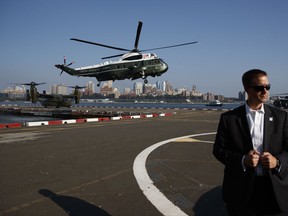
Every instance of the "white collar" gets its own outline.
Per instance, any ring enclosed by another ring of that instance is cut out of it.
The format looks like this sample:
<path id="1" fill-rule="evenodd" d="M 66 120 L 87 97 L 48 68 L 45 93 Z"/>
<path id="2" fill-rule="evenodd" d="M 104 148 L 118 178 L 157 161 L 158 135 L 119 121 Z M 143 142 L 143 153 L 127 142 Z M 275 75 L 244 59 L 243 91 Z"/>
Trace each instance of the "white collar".
<path id="1" fill-rule="evenodd" d="M 251 112 L 255 112 L 256 111 L 260 113 L 264 113 L 263 114 L 265 113 L 264 107 L 264 105 L 262 102 L 261 108 L 258 110 L 254 110 L 250 108 L 246 100 L 245 106 L 246 114 L 249 114 Z"/>

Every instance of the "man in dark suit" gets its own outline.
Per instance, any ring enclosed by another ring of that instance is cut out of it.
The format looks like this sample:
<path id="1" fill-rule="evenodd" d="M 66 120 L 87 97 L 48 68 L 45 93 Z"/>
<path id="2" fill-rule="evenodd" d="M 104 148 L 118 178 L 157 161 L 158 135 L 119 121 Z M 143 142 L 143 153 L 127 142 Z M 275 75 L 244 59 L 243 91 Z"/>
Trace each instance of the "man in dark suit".
<path id="1" fill-rule="evenodd" d="M 222 191 L 223 199 L 226 204 L 229 215 L 288 215 L 288 117 L 287 112 L 278 109 L 264 104 L 269 97 L 268 93 L 270 86 L 266 72 L 258 69 L 253 69 L 243 74 L 242 78 L 243 86 L 249 98 L 244 105 L 223 114 L 221 116 L 215 141 L 213 148 L 213 154 L 219 161 L 225 165 L 224 176 Z"/>

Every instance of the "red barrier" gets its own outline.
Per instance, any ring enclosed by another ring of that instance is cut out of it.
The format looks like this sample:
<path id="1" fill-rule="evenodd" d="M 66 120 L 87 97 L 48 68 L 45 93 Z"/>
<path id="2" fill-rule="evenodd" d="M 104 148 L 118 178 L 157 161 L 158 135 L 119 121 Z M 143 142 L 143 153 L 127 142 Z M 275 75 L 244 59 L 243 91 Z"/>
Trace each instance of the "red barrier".
<path id="1" fill-rule="evenodd" d="M 104 118 L 98 118 L 98 121 L 109 121 L 111 119 L 107 117 Z"/>
<path id="2" fill-rule="evenodd" d="M 48 125 L 58 125 L 62 124 L 62 120 L 56 120 L 54 121 L 50 121 L 49 120 Z"/>
<path id="3" fill-rule="evenodd" d="M 20 123 L 8 123 L 6 124 L 0 124 L 0 128 L 17 128 L 22 127 L 22 124 Z"/>
<path id="4" fill-rule="evenodd" d="M 87 119 L 76 119 L 76 123 L 83 123 L 87 122 Z"/>
<path id="5" fill-rule="evenodd" d="M 122 116 L 122 119 L 131 119 L 131 116 Z"/>
<path id="6" fill-rule="evenodd" d="M 62 122 L 65 120 L 58 120 L 48 121 L 48 125 L 59 125 L 64 124 L 69 122 L 67 121 L 75 121 L 70 123 L 74 123 L 79 123 L 90 122 L 86 119 L 77 119 L 75 120 L 66 120 L 66 122 Z M 18 128 L 26 125 L 24 124 L 23 126 L 22 123 L 7 123 L 5 124 L 0 124 L 0 129 L 3 128 Z M 141 118 L 146 118 L 147 116 L 147 115 L 138 115 L 136 116 L 121 116 L 122 119 Z M 160 113 L 162 114 L 152 113 L 154 114 L 150 114 L 154 117 L 163 116 L 171 116 L 174 114 L 172 113 Z M 97 121 L 110 121 L 110 118 L 108 117 L 105 117 L 101 118 L 97 118 Z"/>

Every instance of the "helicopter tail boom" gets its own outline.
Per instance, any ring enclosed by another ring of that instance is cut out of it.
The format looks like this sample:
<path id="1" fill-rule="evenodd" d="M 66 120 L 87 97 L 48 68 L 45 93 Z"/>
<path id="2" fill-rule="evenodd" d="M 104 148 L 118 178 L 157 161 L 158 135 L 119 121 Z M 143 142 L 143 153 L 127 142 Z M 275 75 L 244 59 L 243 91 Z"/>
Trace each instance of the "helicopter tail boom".
<path id="1" fill-rule="evenodd" d="M 62 70 L 61 73 L 61 75 L 63 71 L 64 71 L 70 75 L 74 76 L 75 74 L 76 76 L 76 72 L 77 73 L 75 69 L 69 67 L 62 64 L 56 64 L 55 67 L 61 69 Z"/>

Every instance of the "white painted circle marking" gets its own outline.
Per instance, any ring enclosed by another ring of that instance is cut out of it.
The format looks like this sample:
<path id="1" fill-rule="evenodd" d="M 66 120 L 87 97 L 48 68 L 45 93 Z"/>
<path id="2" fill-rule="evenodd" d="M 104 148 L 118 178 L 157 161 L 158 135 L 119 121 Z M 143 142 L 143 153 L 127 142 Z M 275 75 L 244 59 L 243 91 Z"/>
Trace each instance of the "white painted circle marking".
<path id="1" fill-rule="evenodd" d="M 152 180 L 149 176 L 146 169 L 146 161 L 150 153 L 159 147 L 166 144 L 174 141 L 178 139 L 183 139 L 192 137 L 209 135 L 216 134 L 214 131 L 210 133 L 206 133 L 190 135 L 174 138 L 162 141 L 152 145 L 144 150 L 139 154 L 137 156 L 134 161 L 133 168 L 134 175 L 140 188 L 149 201 L 164 215 L 169 215 L 186 216 L 188 215 L 184 212 L 167 198 L 165 196 L 154 184 Z"/>

